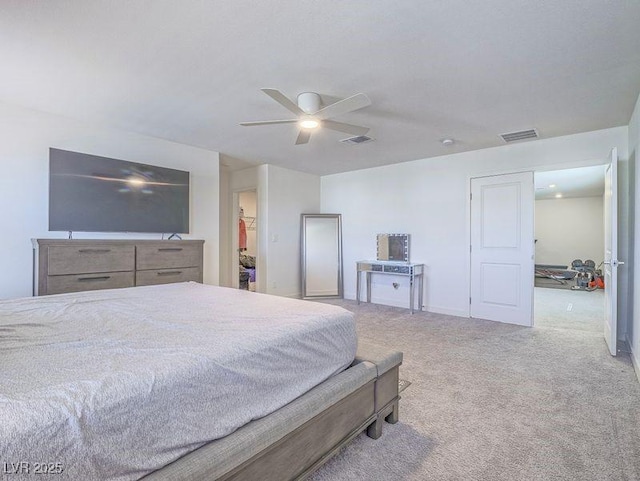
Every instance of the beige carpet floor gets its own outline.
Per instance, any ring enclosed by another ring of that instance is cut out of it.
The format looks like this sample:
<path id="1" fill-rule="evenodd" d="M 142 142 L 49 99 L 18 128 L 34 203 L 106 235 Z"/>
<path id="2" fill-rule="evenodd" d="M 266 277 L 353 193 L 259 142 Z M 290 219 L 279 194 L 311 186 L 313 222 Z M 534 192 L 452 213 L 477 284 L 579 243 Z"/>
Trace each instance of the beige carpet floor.
<path id="1" fill-rule="evenodd" d="M 569 290 L 536 287 L 534 293 L 534 325 L 541 328 L 572 329 L 602 333 L 604 329 L 603 325 L 604 313 L 604 290 L 591 291 Z"/>
<path id="2" fill-rule="evenodd" d="M 582 327 L 577 316 L 564 324 L 554 319 L 549 306 L 548 318 L 542 318 L 543 309 L 538 309 L 537 328 L 526 328 L 493 322 L 426 313 L 411 315 L 404 309 L 339 300 L 329 301 L 355 312 L 360 339 L 395 348 L 405 353 L 400 377 L 413 383 L 402 393 L 399 424 L 385 424 L 382 437 L 375 441 L 362 434 L 311 477 L 313 481 L 346 480 L 524 481 L 537 480 L 621 481 L 640 480 L 640 387 L 627 354 L 613 358 L 608 353 L 600 329 Z M 559 307 L 567 300 L 558 300 Z M 576 315 L 580 307 L 575 302 Z"/>

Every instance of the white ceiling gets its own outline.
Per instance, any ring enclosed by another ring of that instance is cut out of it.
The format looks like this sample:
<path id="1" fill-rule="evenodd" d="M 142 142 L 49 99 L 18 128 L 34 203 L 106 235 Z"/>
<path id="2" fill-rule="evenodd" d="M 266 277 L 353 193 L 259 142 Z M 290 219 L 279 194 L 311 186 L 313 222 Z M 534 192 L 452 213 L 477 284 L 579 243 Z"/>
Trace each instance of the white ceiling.
<path id="1" fill-rule="evenodd" d="M 104 0 L 0 0 L 0 100 L 83 120 L 92 121 L 221 152 L 232 167 L 266 162 L 312 173 L 327 174 L 501 145 L 499 133 L 534 128 L 545 138 L 628 124 L 640 87 L 640 1 L 565 0 L 494 0 L 471 2 L 467 0 L 285 1 L 131 0 L 123 3 Z M 318 91 L 327 103 L 364 91 L 374 105 L 335 120 L 368 126 L 375 141 L 357 146 L 337 142 L 348 135 L 326 130 L 315 134 L 308 145 L 295 146 L 295 125 L 240 127 L 240 121 L 290 118 L 290 113 L 260 91 L 261 87 L 277 88 L 291 98 L 304 91 Z M 443 147 L 439 141 L 447 136 L 457 140 L 453 147 Z"/>
<path id="2" fill-rule="evenodd" d="M 557 194 L 561 194 L 562 198 L 603 196 L 604 192 L 605 182 L 604 181 L 605 165 L 595 166 L 571 169 L 552 171 L 536 172 L 534 176 L 535 180 L 535 200 L 552 199 L 556 199 Z"/>

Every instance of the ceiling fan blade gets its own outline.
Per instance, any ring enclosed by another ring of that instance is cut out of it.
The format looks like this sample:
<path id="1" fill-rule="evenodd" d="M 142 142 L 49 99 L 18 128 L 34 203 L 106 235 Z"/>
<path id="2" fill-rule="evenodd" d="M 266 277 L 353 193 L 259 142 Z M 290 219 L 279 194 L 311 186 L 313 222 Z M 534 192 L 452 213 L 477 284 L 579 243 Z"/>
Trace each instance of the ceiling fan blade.
<path id="1" fill-rule="evenodd" d="M 261 90 L 268 95 L 277 102 L 290 111 L 297 115 L 303 115 L 304 111 L 297 106 L 297 105 L 278 90 L 269 88 L 262 88 Z"/>
<path id="2" fill-rule="evenodd" d="M 331 120 L 323 120 L 321 125 L 325 128 L 358 136 L 365 135 L 369 130 L 369 128 L 345 123 L 338 122 Z"/>
<path id="3" fill-rule="evenodd" d="M 359 93 L 343 100 L 333 103 L 313 114 L 313 116 L 322 119 L 327 119 L 360 109 L 371 105 L 371 101 L 364 93 Z"/>
<path id="4" fill-rule="evenodd" d="M 301 129 L 296 140 L 295 144 L 298 145 L 304 144 L 308 143 L 311 135 L 311 131 Z"/>
<path id="5" fill-rule="evenodd" d="M 299 121 L 298 119 L 291 119 L 287 120 L 281 120 L 259 121 L 243 122 L 239 125 L 246 126 L 254 126 L 265 125 L 276 124 L 295 123 Z"/>

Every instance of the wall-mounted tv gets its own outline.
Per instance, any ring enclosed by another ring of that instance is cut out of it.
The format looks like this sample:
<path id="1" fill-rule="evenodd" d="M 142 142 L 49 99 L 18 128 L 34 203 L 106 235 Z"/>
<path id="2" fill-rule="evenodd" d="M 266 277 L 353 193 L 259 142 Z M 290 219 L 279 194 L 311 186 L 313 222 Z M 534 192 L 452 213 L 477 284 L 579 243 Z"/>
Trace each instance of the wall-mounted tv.
<path id="1" fill-rule="evenodd" d="M 51 148 L 49 162 L 49 231 L 111 232 L 166 233 L 189 233 L 189 172 L 120 160 Z"/>

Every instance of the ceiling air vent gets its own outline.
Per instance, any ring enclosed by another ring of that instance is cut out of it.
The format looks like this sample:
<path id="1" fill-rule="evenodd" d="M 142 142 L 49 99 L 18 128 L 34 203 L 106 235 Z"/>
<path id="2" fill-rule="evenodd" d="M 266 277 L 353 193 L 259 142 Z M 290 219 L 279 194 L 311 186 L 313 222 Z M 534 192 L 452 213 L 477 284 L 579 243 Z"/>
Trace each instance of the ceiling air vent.
<path id="1" fill-rule="evenodd" d="M 365 135 L 361 135 L 340 140 L 340 142 L 350 144 L 360 144 L 373 141 L 374 139 Z"/>
<path id="2" fill-rule="evenodd" d="M 500 134 L 500 136 L 504 141 L 505 143 L 509 143 L 518 141 L 538 138 L 538 132 L 534 129 L 525 130 L 521 131 Z"/>

